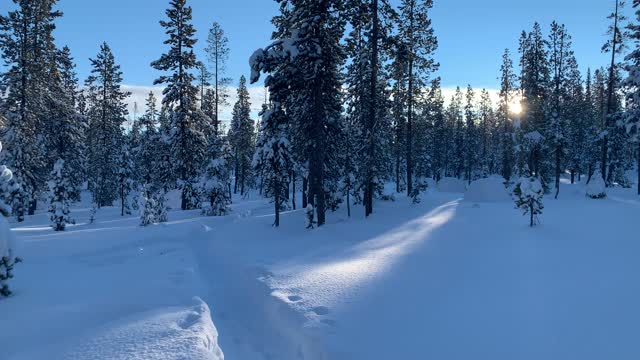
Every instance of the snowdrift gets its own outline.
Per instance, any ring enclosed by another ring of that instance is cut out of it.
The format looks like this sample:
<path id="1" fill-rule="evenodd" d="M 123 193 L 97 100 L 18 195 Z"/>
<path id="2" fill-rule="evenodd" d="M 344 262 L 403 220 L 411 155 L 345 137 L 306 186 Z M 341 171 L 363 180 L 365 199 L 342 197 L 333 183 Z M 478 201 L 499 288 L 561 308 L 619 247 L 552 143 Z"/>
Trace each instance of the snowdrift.
<path id="1" fill-rule="evenodd" d="M 440 180 L 437 184 L 438 191 L 448 193 L 464 193 L 466 190 L 466 185 L 465 181 L 455 178 L 449 177 L 445 177 Z"/>
<path id="2" fill-rule="evenodd" d="M 464 200 L 478 203 L 497 202 L 507 202 L 512 200 L 504 185 L 504 179 L 500 176 L 495 175 L 487 178 L 480 179 L 473 182 L 470 185 L 464 196 Z"/>
<path id="3" fill-rule="evenodd" d="M 223 360 L 224 356 L 218 344 L 218 333 L 211 319 L 209 308 L 200 298 L 194 298 L 195 304 L 190 307 L 179 307 L 167 308 L 145 313 L 107 325 L 97 334 L 89 334 L 88 338 L 64 352 L 63 359 L 107 359 L 130 360 L 143 358 L 147 360 L 176 360 L 180 359 L 201 360 Z"/>

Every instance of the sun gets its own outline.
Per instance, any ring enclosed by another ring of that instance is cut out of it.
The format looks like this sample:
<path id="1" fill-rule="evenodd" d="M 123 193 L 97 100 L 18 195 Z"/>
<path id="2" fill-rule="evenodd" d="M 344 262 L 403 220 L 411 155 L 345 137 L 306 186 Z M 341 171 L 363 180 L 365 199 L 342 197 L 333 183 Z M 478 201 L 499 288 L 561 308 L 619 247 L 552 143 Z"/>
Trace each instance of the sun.
<path id="1" fill-rule="evenodd" d="M 514 102 L 516 103 L 511 103 L 509 106 L 509 110 L 512 114 L 517 115 L 521 114 L 523 110 L 522 105 L 518 102 Z"/>

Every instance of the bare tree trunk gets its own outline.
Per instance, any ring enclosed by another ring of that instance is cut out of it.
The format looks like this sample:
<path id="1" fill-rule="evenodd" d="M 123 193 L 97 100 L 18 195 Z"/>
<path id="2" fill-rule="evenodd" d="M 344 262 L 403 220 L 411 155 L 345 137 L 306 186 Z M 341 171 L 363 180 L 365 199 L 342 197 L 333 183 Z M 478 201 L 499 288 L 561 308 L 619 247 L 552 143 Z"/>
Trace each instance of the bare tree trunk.
<path id="1" fill-rule="evenodd" d="M 368 147 L 367 156 L 368 160 L 367 167 L 367 175 L 365 187 L 365 216 L 369 216 L 373 211 L 374 174 L 373 173 L 373 158 L 375 154 L 375 143 L 374 134 L 377 121 L 377 91 L 378 69 L 378 41 L 379 35 L 378 12 L 378 0 L 371 0 L 372 27 L 371 42 L 371 67 L 370 90 L 370 97 L 369 120 L 367 125 L 368 137 Z"/>

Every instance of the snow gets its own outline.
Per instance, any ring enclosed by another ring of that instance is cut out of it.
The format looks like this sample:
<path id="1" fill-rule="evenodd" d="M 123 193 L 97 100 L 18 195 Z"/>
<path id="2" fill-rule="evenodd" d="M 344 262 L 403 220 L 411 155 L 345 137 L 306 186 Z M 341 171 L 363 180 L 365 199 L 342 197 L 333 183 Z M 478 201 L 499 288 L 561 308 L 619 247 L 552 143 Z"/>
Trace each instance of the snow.
<path id="1" fill-rule="evenodd" d="M 466 182 L 460 179 L 451 177 L 443 177 L 437 184 L 437 188 L 440 192 L 455 193 L 464 193 L 466 190 Z"/>
<path id="2" fill-rule="evenodd" d="M 487 178 L 479 179 L 472 182 L 464 195 L 464 200 L 476 203 L 499 202 L 504 202 L 511 201 L 511 198 L 504 184 L 505 180 L 502 176 L 494 175 Z"/>
<path id="3" fill-rule="evenodd" d="M 612 188 L 601 202 L 585 198 L 586 184 L 566 184 L 558 200 L 546 198 L 542 225 L 532 229 L 510 202 L 487 202 L 478 207 L 468 196 L 476 191 L 472 184 L 468 194 L 428 190 L 419 204 L 398 193 L 395 201 L 377 201 L 373 215 L 365 219 L 361 206 L 354 206 L 349 219 L 344 208 L 329 216 L 327 225 L 307 230 L 304 226 L 305 209 L 282 212 L 281 228 L 273 228 L 272 204 L 252 193 L 245 201 L 235 197 L 230 216 L 200 217 L 198 211 L 171 211 L 168 224 L 139 227 L 137 216 L 120 217 L 117 209 L 100 209 L 95 225 L 86 224 L 89 208 L 74 208 L 72 213 L 78 221 L 63 233 L 53 233 L 43 212 L 13 227 L 22 244 L 19 255 L 26 260 L 15 269 L 14 296 L 0 301 L 0 339 L 6 359 L 222 359 L 220 348 L 228 359 L 258 360 L 271 359 L 569 359 L 635 359 L 640 357 L 636 336 L 640 315 L 640 284 L 628 276 L 640 271 L 637 255 L 640 245 L 635 237 L 640 200 L 632 189 Z"/>

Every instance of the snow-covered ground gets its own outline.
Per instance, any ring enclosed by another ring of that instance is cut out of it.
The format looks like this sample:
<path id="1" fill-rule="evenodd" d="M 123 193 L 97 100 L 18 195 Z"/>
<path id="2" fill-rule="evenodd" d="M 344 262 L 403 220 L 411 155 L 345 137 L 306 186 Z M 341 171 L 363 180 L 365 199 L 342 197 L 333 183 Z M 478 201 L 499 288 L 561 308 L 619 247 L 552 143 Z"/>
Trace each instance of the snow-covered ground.
<path id="1" fill-rule="evenodd" d="M 396 202 L 377 202 L 374 215 L 366 220 L 357 206 L 351 219 L 343 211 L 329 215 L 327 226 L 306 231 L 302 210 L 285 212 L 279 229 L 272 228 L 271 204 L 256 196 L 234 202 L 232 215 L 215 218 L 201 217 L 198 212 L 173 211 L 167 224 L 141 228 L 136 217 L 120 217 L 116 209 L 99 210 L 96 224 L 87 224 L 88 208 L 74 209 L 78 224 L 59 234 L 49 229 L 45 213 L 13 226 L 20 245 L 18 252 L 26 261 L 15 268 L 14 296 L 0 301 L 0 346 L 6 359 L 220 359 L 222 350 L 226 359 L 601 359 L 639 359 L 637 325 L 640 321 L 640 283 L 633 278 L 640 272 L 638 226 L 640 199 L 631 189 L 610 189 L 606 199 L 586 199 L 584 185 L 563 185 L 558 201 L 546 196 L 540 227 L 532 228 L 511 202 L 473 202 L 460 193 L 431 191 L 416 205 L 399 195 Z"/>

